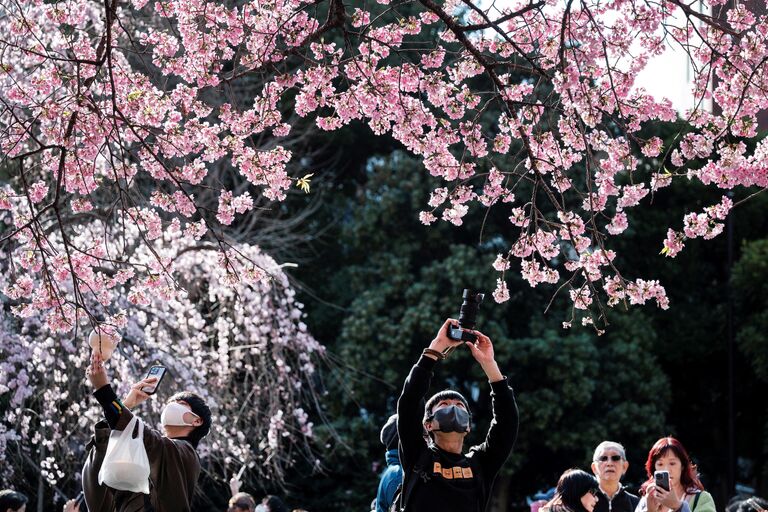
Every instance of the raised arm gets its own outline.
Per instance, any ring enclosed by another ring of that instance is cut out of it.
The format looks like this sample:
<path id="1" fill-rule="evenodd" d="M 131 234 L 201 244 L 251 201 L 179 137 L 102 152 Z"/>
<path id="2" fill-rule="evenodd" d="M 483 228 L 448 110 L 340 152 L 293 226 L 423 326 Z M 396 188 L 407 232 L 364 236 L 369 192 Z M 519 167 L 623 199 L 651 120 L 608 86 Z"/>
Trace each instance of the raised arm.
<path id="1" fill-rule="evenodd" d="M 123 400 L 119 399 L 111 385 L 104 363 L 98 353 L 94 351 L 91 355 L 91 362 L 86 370 L 86 374 L 91 384 L 95 390 L 94 395 L 103 410 L 105 418 L 111 430 L 123 430 L 133 417 L 132 409 L 147 399 L 149 395 L 141 391 L 142 387 L 154 383 L 155 377 L 141 380 L 133 385 L 130 392 Z M 144 443 L 150 462 L 161 452 L 161 445 L 165 441 L 161 433 L 145 425 L 144 432 Z"/>
<path id="2" fill-rule="evenodd" d="M 450 324 L 457 324 L 456 320 L 448 319 L 443 324 L 425 352 L 414 366 L 405 381 L 402 392 L 398 401 L 397 411 L 398 415 L 397 426 L 400 439 L 400 460 L 404 470 L 410 469 L 415 464 L 419 452 L 427 445 L 423 435 L 423 428 L 424 398 L 429 388 L 432 372 L 437 360 L 446 348 L 460 344 L 447 337 L 447 329 Z"/>
<path id="3" fill-rule="evenodd" d="M 474 331 L 478 339 L 473 343 L 467 342 L 473 356 L 481 366 L 489 381 L 491 388 L 493 418 L 484 443 L 476 448 L 490 473 L 494 473 L 500 469 L 513 449 L 517 436 L 519 421 L 519 416 L 513 392 L 506 379 L 502 374 L 495 360 L 493 346 L 491 340 L 482 333 Z"/>
<path id="4" fill-rule="evenodd" d="M 113 389 L 103 361 L 97 351 L 92 351 L 90 363 L 86 370 L 86 374 L 94 390 L 94 396 L 102 407 L 106 419 L 111 429 L 116 430 L 122 430 L 132 417 L 130 410 L 148 399 L 149 395 L 141 391 L 142 387 L 152 384 L 156 381 L 156 377 L 144 379 L 134 384 L 129 393 L 123 400 L 119 399 Z"/>

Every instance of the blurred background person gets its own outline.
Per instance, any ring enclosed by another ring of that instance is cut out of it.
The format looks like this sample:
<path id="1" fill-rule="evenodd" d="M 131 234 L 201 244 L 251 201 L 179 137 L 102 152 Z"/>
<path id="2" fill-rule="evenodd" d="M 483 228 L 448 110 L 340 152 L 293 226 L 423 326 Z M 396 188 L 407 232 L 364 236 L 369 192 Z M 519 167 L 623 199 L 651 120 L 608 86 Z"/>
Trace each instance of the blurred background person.
<path id="1" fill-rule="evenodd" d="M 582 470 L 576 469 L 568 469 L 560 477 L 557 484 L 555 495 L 548 503 L 540 508 L 540 512 L 593 512 L 600 492 L 598 482 L 595 477 Z"/>
<path id="2" fill-rule="evenodd" d="M 8 489 L 4 490 L 0 490 L 0 512 L 25 512 L 28 499 L 24 494 Z"/>
<path id="3" fill-rule="evenodd" d="M 397 430 L 397 414 L 393 414 L 388 419 L 380 433 L 380 441 L 386 448 L 385 457 L 387 466 L 381 476 L 377 493 L 375 510 L 378 512 L 387 512 L 389 509 L 394 499 L 396 491 L 402 482 L 402 469 L 399 458 L 398 451 L 399 436 Z"/>
<path id="4" fill-rule="evenodd" d="M 278 497 L 274 495 L 267 495 L 262 501 L 256 508 L 256 512 L 290 512 L 290 510 L 284 502 Z"/>
<path id="5" fill-rule="evenodd" d="M 242 492 L 235 492 L 228 502 L 229 507 L 226 512 L 254 512 L 256 508 L 255 499 L 250 494 Z"/>

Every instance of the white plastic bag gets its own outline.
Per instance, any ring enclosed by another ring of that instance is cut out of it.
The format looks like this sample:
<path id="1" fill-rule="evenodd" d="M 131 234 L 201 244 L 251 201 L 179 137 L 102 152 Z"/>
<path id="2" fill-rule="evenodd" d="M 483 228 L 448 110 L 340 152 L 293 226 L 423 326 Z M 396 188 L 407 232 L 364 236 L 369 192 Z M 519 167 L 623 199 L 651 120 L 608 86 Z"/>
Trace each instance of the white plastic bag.
<path id="1" fill-rule="evenodd" d="M 134 416 L 123 431 L 113 430 L 110 434 L 106 453 L 101 466 L 98 477 L 99 484 L 104 484 L 114 489 L 149 494 L 149 483 L 150 467 L 143 441 L 144 425 L 141 420 Z M 133 432 L 138 422 L 138 434 L 134 439 Z"/>

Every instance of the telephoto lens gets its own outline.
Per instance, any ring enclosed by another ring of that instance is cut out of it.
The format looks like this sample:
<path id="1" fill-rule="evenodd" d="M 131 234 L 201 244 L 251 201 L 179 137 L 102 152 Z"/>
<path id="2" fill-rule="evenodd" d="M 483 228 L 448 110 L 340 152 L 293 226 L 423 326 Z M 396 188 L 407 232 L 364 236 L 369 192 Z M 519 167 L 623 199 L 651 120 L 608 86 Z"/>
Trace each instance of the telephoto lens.
<path id="1" fill-rule="evenodd" d="M 479 307 L 484 297 L 484 293 L 479 293 L 471 289 L 464 289 L 462 297 L 463 301 L 460 310 L 458 322 L 460 327 L 451 326 L 448 330 L 448 337 L 456 341 L 469 341 L 474 342 L 477 336 L 465 330 L 473 330 L 476 325 L 476 318 Z"/>
<path id="2" fill-rule="evenodd" d="M 476 324 L 476 318 L 480 304 L 484 298 L 484 294 L 475 292 L 471 289 L 464 289 L 462 297 L 463 299 L 458 320 L 461 327 L 465 329 L 474 329 Z"/>

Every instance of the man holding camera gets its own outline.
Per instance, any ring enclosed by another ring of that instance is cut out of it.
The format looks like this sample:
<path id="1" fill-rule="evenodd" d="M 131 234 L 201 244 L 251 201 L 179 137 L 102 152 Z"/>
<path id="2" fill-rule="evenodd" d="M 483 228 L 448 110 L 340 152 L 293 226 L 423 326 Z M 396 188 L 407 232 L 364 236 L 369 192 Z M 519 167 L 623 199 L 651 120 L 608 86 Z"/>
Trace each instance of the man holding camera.
<path id="1" fill-rule="evenodd" d="M 456 341 L 449 336 L 449 329 L 457 329 L 457 320 L 448 319 L 413 368 L 405 382 L 397 407 L 400 442 L 400 458 L 403 468 L 404 479 L 400 497 L 396 502 L 399 510 L 419 512 L 430 511 L 453 512 L 482 512 L 486 510 L 495 477 L 510 454 L 517 436 L 518 412 L 513 392 L 495 361 L 492 343 L 488 337 L 476 331 L 468 331 L 476 337 L 476 341 Z M 465 343 L 475 359 L 483 369 L 490 383 L 494 417 L 484 442 L 463 453 L 464 439 L 470 430 L 470 414 L 467 401 L 459 392 L 444 390 L 431 397 L 422 408 L 422 402 L 428 390 L 432 371 L 437 361 L 445 358 L 445 353 Z"/>
<path id="2" fill-rule="evenodd" d="M 197 394 L 190 392 L 178 393 L 170 398 L 162 413 L 161 420 L 165 434 L 150 428 L 144 428 L 144 445 L 150 465 L 150 494 L 115 490 L 99 483 L 98 476 L 106 451 L 111 431 L 124 429 L 134 416 L 130 411 L 150 397 L 143 389 L 156 385 L 157 379 L 153 377 L 146 378 L 133 385 L 128 395 L 121 402 L 112 388 L 102 360 L 97 352 L 93 352 L 86 373 L 91 384 L 95 390 L 94 395 L 103 409 L 105 420 L 96 423 L 94 435 L 87 446 L 88 453 L 82 476 L 83 489 L 87 507 L 90 512 L 128 512 L 141 511 L 164 512 L 190 512 L 193 493 L 201 470 L 199 458 L 196 451 L 199 441 L 208 434 L 211 426 L 211 412 L 204 400 Z"/>

